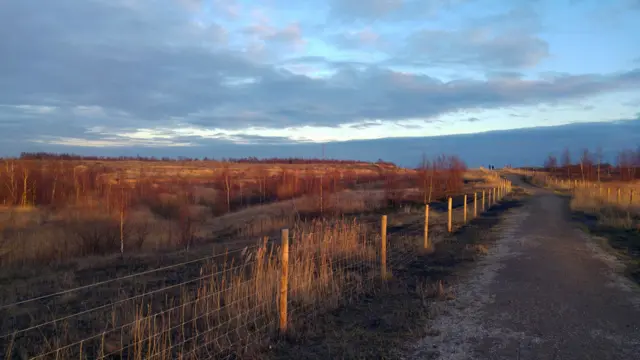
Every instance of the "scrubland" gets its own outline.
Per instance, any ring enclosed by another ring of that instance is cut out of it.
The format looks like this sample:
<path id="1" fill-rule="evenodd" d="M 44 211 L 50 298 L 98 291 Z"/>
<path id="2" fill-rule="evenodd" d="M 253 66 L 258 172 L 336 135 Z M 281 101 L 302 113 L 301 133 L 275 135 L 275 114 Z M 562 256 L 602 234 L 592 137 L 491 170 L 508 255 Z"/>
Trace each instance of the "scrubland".
<path id="1" fill-rule="evenodd" d="M 619 153 L 615 164 L 604 163 L 598 160 L 597 152 L 584 150 L 577 161 L 571 161 L 569 154 L 565 151 L 561 165 L 553 156 L 548 157 L 543 168 L 537 169 L 531 181 L 564 193 L 571 197 L 569 205 L 573 213 L 573 217 L 592 233 L 604 240 L 604 245 L 626 262 L 628 275 L 640 283 L 640 150 L 624 150 Z"/>
<path id="2" fill-rule="evenodd" d="M 422 227 L 425 203 L 438 210 L 449 196 L 461 199 L 461 195 L 496 187 L 497 179 L 490 171 L 468 170 L 458 158 L 441 156 L 409 170 L 386 163 L 373 163 L 287 160 L 222 162 L 214 161 L 140 161 L 128 159 L 75 159 L 50 157 L 40 158 L 4 159 L 0 173 L 0 312 L 0 349 L 7 358 L 155 358 L 252 358 L 261 353 L 278 327 L 278 304 L 282 267 L 281 229 L 289 229 L 288 301 L 292 327 L 310 314 L 325 311 L 354 298 L 380 280 L 380 214 L 388 214 L 390 232 Z M 392 242 L 390 258 L 417 251 L 419 235 Z M 431 217 L 433 238 L 443 235 L 446 216 L 435 210 Z"/>

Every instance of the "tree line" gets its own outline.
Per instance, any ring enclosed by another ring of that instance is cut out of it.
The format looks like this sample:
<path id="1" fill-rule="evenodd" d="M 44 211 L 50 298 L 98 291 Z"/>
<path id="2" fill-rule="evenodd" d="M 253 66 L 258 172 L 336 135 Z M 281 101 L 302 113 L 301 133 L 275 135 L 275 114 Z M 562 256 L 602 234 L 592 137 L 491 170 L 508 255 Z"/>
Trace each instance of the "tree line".
<path id="1" fill-rule="evenodd" d="M 595 181 L 612 180 L 631 181 L 640 178 L 640 146 L 636 149 L 626 149 L 619 151 L 613 164 L 604 161 L 602 149 L 598 148 L 594 151 L 587 148 L 584 149 L 574 158 L 567 147 L 561 152 L 559 160 L 554 154 L 549 154 L 544 162 L 544 169 L 555 176 L 570 179 L 579 179 L 585 181 Z"/>

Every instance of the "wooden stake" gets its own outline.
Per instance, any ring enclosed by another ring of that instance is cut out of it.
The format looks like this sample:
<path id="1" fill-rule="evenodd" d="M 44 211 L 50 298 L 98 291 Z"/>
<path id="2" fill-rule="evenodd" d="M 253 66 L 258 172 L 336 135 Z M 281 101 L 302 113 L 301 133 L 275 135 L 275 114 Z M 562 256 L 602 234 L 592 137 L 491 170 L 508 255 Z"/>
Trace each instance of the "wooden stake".
<path id="1" fill-rule="evenodd" d="M 482 212 L 484 212 L 486 208 L 485 206 L 485 202 L 486 192 L 484 189 L 482 192 Z"/>
<path id="2" fill-rule="evenodd" d="M 473 217 L 476 218 L 477 216 L 477 192 L 474 192 L 473 197 Z"/>
<path id="3" fill-rule="evenodd" d="M 448 199 L 448 232 L 451 233 L 452 231 L 452 199 L 450 196 Z"/>
<path id="4" fill-rule="evenodd" d="M 468 197 L 466 193 L 464 196 L 463 212 L 464 211 L 463 219 L 463 223 L 466 224 L 467 222 L 467 199 Z"/>
<path id="5" fill-rule="evenodd" d="M 381 275 L 383 279 L 387 279 L 387 215 L 382 215 L 381 224 Z"/>
<path id="6" fill-rule="evenodd" d="M 282 229 L 281 234 L 281 248 L 282 252 L 281 257 L 281 271 L 280 288 L 279 311 L 279 329 L 281 333 L 285 333 L 287 329 L 287 308 L 288 286 L 288 275 L 289 253 L 289 229 Z"/>
<path id="7" fill-rule="evenodd" d="M 430 250 L 431 249 L 431 245 L 429 241 L 428 233 L 429 223 L 429 206 L 428 203 L 425 207 L 424 231 L 424 249 Z"/>

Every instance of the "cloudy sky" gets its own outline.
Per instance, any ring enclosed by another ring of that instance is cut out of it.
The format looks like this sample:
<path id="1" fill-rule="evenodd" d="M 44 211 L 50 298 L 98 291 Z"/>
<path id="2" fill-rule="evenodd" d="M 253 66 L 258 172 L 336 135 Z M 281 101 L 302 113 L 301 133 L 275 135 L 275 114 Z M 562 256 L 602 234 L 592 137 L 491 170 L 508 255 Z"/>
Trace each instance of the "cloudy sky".
<path id="1" fill-rule="evenodd" d="M 0 114 L 1 152 L 73 148 L 156 148 L 160 155 L 175 156 L 180 148 L 201 149 L 203 157 L 209 147 L 243 144 L 261 145 L 458 134 L 504 129 L 638 118 L 640 103 L 640 0 L 300 0 L 0 0 Z"/>

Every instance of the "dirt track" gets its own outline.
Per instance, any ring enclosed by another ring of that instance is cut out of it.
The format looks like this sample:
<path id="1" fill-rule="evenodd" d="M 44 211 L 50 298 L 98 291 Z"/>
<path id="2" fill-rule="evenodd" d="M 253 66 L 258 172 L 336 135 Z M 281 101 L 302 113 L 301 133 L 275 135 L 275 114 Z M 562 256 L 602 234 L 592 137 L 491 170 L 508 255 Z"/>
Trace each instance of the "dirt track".
<path id="1" fill-rule="evenodd" d="M 534 193 L 526 205 L 512 211 L 500 226 L 500 237 L 485 257 L 467 277 L 454 287 L 455 300 L 440 304 L 439 314 L 431 324 L 433 336 L 425 338 L 416 348 L 411 359 L 598 359 L 640 359 L 640 288 L 619 274 L 619 263 L 595 244 L 593 240 L 571 224 L 568 208 L 564 200 L 548 191 L 531 187 L 512 177 L 512 182 Z"/>

